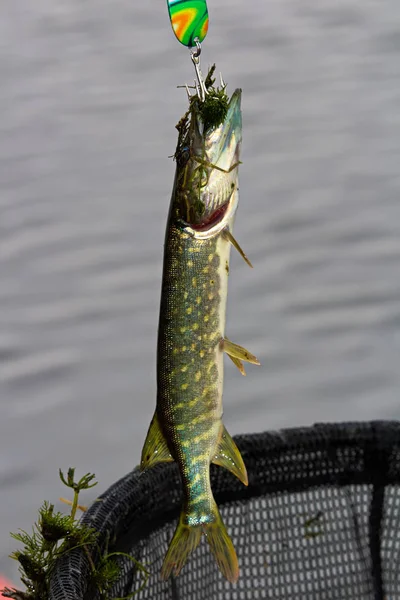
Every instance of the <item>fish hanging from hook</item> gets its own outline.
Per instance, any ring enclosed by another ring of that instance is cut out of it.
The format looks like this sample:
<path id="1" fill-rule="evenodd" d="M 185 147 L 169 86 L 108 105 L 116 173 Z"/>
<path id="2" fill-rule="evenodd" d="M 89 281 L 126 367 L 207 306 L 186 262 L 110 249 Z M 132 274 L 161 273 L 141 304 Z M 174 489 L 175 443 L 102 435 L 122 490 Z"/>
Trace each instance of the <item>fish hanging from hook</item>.
<path id="1" fill-rule="evenodd" d="M 196 47 L 196 40 L 201 43 L 207 35 L 209 20 L 207 4 L 206 0 L 167 0 L 167 2 L 171 24 L 176 37 L 180 43 L 190 48 Z"/>

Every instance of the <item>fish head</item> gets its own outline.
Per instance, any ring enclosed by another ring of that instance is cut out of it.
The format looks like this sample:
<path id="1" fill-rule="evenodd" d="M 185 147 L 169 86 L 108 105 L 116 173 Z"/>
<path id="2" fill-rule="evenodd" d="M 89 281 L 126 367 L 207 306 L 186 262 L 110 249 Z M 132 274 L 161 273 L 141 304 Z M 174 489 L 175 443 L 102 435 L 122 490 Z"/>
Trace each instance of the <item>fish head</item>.
<path id="1" fill-rule="evenodd" d="M 209 232 L 221 231 L 235 215 L 238 201 L 238 172 L 242 131 L 241 104 L 241 89 L 236 89 L 229 101 L 225 95 L 226 109 L 222 122 L 212 125 L 201 110 L 200 102 L 192 101 L 187 128 L 178 145 L 179 152 L 175 155 L 178 163 L 176 188 L 177 208 L 180 218 L 191 231 L 203 237 Z"/>

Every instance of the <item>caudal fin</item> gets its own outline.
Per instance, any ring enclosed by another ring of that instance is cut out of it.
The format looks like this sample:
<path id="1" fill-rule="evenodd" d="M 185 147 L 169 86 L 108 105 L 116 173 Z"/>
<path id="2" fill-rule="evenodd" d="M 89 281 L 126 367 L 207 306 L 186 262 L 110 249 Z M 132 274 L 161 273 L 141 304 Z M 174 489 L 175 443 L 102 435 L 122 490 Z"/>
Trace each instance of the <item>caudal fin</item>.
<path id="1" fill-rule="evenodd" d="M 183 516 L 182 514 L 164 560 L 161 572 L 161 579 L 167 580 L 172 573 L 177 576 L 186 562 L 189 556 L 199 544 L 202 533 L 204 533 L 220 570 L 227 580 L 232 583 L 236 583 L 239 575 L 238 561 L 234 547 L 219 513 L 217 506 L 215 504 L 214 518 L 213 522 L 191 527 L 187 525 L 183 522 Z"/>
<path id="2" fill-rule="evenodd" d="M 239 569 L 237 555 L 231 539 L 228 534 L 218 510 L 216 509 L 217 512 L 215 521 L 204 526 L 204 531 L 211 550 L 215 558 L 220 570 L 227 580 L 232 583 L 236 583 L 239 575 Z"/>
<path id="3" fill-rule="evenodd" d="M 198 545 L 200 541 L 202 533 L 202 525 L 191 527 L 183 523 L 182 513 L 173 537 L 164 560 L 161 572 L 161 578 L 165 580 L 169 578 L 172 572 L 176 577 L 180 572 L 190 554 L 193 552 Z"/>

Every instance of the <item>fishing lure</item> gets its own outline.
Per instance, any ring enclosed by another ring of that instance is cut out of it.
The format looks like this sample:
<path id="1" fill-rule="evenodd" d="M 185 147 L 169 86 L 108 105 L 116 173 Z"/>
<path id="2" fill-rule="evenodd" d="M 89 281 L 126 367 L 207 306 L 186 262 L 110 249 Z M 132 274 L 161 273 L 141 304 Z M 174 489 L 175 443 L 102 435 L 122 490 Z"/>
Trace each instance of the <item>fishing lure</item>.
<path id="1" fill-rule="evenodd" d="M 197 41 L 201 43 L 207 35 L 209 19 L 206 0 L 167 0 L 168 7 L 171 24 L 176 37 L 180 43 L 188 47 L 194 47 Z"/>
<path id="2" fill-rule="evenodd" d="M 220 89 L 213 87 L 212 70 L 204 82 L 199 78 L 198 93 L 190 97 L 189 110 L 177 126 L 179 134 L 175 158 L 177 167 L 166 231 L 157 354 L 157 402 L 142 453 L 141 471 L 163 462 L 177 461 L 182 481 L 184 500 L 179 522 L 163 563 L 161 575 L 166 580 L 172 573 L 177 576 L 204 533 L 220 570 L 230 582 L 236 582 L 239 572 L 237 556 L 213 496 L 210 481 L 210 463 L 228 468 L 243 484 L 248 485 L 246 468 L 236 445 L 222 423 L 223 357 L 225 352 L 244 375 L 243 361 L 259 364 L 257 358 L 245 349 L 227 339 L 224 332 L 228 283 L 230 249 L 233 244 L 249 264 L 248 259 L 233 237 L 232 230 L 239 199 L 238 186 L 238 173 L 242 123 L 241 118 L 241 90 L 236 90 L 230 99 L 226 96 L 226 87 L 222 80 Z M 199 62 L 196 74 L 201 78 Z"/>

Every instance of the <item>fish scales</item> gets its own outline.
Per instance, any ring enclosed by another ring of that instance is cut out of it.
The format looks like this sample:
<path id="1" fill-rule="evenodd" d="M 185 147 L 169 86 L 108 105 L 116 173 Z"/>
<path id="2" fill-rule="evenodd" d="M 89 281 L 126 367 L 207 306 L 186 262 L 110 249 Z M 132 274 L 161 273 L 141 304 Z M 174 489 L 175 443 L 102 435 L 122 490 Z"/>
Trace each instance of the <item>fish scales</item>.
<path id="1" fill-rule="evenodd" d="M 179 136 L 175 156 L 177 168 L 166 231 L 157 352 L 157 403 L 142 452 L 141 471 L 161 462 L 175 461 L 178 465 L 183 485 L 183 504 L 179 522 L 163 563 L 161 575 L 166 580 L 171 574 L 178 575 L 189 555 L 196 547 L 204 533 L 220 570 L 229 581 L 236 582 L 239 573 L 237 556 L 213 497 L 210 481 L 210 463 L 226 467 L 247 486 L 247 473 L 239 451 L 222 423 L 223 353 L 227 353 L 244 374 L 242 360 L 259 364 L 256 358 L 245 349 L 227 340 L 224 334 L 231 243 L 248 260 L 231 234 L 238 202 L 238 173 L 241 132 L 240 90 L 236 90 L 228 103 L 225 91 L 212 88 L 211 78 L 209 82 L 207 101 L 214 102 L 218 109 L 226 105 L 226 110 L 219 123 L 206 125 L 201 112 L 202 105 L 198 97 L 192 97 L 188 112 L 178 125 Z"/>
<path id="2" fill-rule="evenodd" d="M 169 274 L 163 281 L 159 328 L 158 365 L 158 389 L 163 425 L 182 474 L 188 522 L 199 524 L 213 518 L 210 509 L 213 502 L 209 476 L 209 465 L 215 453 L 220 431 L 222 412 L 223 354 L 220 343 L 224 333 L 224 318 L 220 304 L 225 301 L 228 275 L 225 269 L 221 269 L 221 245 L 227 262 L 229 251 L 229 243 L 217 238 L 197 240 L 173 227 L 167 231 L 164 272 Z M 203 511 L 198 505 L 193 512 L 193 504 L 205 506 Z M 203 499 L 200 504 L 198 500 L 199 496 Z"/>

